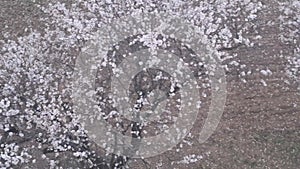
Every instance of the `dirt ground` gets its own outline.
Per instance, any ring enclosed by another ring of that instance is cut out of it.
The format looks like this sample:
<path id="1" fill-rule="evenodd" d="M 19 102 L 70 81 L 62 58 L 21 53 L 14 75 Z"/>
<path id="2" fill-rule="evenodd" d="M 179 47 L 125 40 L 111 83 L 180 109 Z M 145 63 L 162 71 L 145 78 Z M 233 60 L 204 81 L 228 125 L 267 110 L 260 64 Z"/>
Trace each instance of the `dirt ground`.
<path id="1" fill-rule="evenodd" d="M 283 43 L 277 38 L 280 33 L 278 17 L 280 13 L 276 2 L 264 0 L 268 7 L 260 13 L 256 29 L 263 38 L 254 40 L 254 47 L 241 46 L 225 51 L 231 54 L 236 54 L 236 58 L 225 60 L 223 64 L 227 64 L 234 60 L 239 60 L 244 67 L 229 65 L 226 72 L 227 88 L 228 93 L 224 112 L 218 127 L 214 133 L 205 143 L 201 144 L 197 141 L 197 134 L 201 129 L 205 115 L 199 117 L 191 132 L 192 137 L 187 137 L 179 144 L 171 150 L 160 155 L 146 159 L 133 159 L 128 162 L 128 167 L 134 169 L 155 168 L 168 169 L 172 168 L 183 169 L 209 169 L 213 168 L 220 169 L 260 168 L 265 169 L 297 169 L 300 165 L 300 99 L 299 82 L 285 74 L 288 62 L 285 56 L 292 55 L 295 48 L 294 44 Z M 29 33 L 31 28 L 43 32 L 45 25 L 38 18 L 43 17 L 44 13 L 35 8 L 30 0 L 0 0 L 0 48 L 9 39 L 16 39 Z M 45 152 L 44 147 L 37 148 L 39 144 L 35 139 L 19 144 L 30 151 L 36 159 L 36 162 L 18 166 L 14 168 L 49 168 L 42 157 Z M 70 151 L 58 153 L 48 153 L 46 158 L 57 160 L 62 169 L 69 168 L 84 167 L 84 162 L 78 162 Z M 192 155 L 199 156 L 198 161 L 189 164 L 181 163 L 185 156 Z M 45 133 L 41 129 L 27 130 L 28 136 L 34 138 L 38 137 L 36 133 Z M 260 72 L 268 68 L 273 74 L 265 75 Z M 103 154 L 101 148 L 91 146 L 91 149 Z M 0 139 L 0 146 L 15 139 L 7 140 Z M 245 78 L 240 76 L 241 72 L 250 72 Z M 209 103 L 205 102 L 203 111 L 204 115 Z M 255 37 L 257 33 L 249 32 L 248 37 Z M 46 0 L 37 2 L 42 5 L 49 2 Z M 0 132 L 1 136 L 5 134 L 4 130 Z"/>

